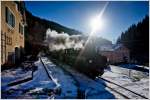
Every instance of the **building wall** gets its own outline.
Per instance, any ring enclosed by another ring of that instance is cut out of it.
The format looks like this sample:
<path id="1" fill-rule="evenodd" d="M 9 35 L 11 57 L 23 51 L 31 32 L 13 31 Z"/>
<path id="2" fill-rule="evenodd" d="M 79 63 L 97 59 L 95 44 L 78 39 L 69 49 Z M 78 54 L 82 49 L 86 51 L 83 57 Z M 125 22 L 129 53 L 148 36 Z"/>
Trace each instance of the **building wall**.
<path id="1" fill-rule="evenodd" d="M 128 49 L 123 47 L 119 48 L 117 50 L 111 51 L 100 51 L 100 54 L 107 57 L 107 60 L 111 63 L 115 63 L 124 62 L 124 57 L 128 58 L 127 59 L 127 62 L 129 62 L 130 58 L 130 53 Z"/>
<path id="2" fill-rule="evenodd" d="M 20 15 L 22 14 L 18 11 L 17 6 L 17 4 L 15 2 L 11 1 L 2 1 L 1 4 L 1 65 L 5 64 L 6 63 L 14 63 L 13 59 L 14 61 L 15 57 L 14 59 L 15 52 L 15 48 L 17 47 L 20 48 L 20 47 L 24 48 L 24 31 L 23 34 L 19 33 L 19 22 L 23 27 L 24 23 L 23 21 L 24 15 Z M 6 21 L 6 7 L 8 7 L 11 12 L 15 17 L 15 27 L 11 27 Z"/>

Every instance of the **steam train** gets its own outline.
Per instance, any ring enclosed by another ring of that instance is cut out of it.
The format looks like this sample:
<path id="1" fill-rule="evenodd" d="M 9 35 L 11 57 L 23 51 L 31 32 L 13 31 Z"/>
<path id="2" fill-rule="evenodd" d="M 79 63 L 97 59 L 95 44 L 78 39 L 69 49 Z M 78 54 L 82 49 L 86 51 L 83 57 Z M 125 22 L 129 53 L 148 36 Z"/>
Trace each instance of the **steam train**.
<path id="1" fill-rule="evenodd" d="M 50 53 L 50 56 L 55 59 L 66 64 L 70 66 L 76 70 L 92 78 L 95 78 L 96 76 L 100 76 L 104 73 L 104 69 L 107 65 L 107 61 L 106 57 L 102 56 L 95 52 L 88 51 L 87 53 L 86 51 L 82 52 L 81 50 L 68 49 L 66 49 L 64 50 L 51 51 Z"/>

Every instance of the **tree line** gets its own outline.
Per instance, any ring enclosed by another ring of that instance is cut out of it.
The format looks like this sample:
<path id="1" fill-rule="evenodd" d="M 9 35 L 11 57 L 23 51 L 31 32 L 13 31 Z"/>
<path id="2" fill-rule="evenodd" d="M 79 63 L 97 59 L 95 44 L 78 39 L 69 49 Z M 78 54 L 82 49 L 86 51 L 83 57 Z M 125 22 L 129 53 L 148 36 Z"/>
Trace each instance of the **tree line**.
<path id="1" fill-rule="evenodd" d="M 129 27 L 126 31 L 121 33 L 121 36 L 117 39 L 117 43 L 121 43 L 125 45 L 130 51 L 130 57 L 132 61 L 135 61 L 139 63 L 140 64 L 144 64 L 149 62 L 149 17 L 147 14 L 142 21 L 138 22 L 138 24 L 134 24 Z"/>

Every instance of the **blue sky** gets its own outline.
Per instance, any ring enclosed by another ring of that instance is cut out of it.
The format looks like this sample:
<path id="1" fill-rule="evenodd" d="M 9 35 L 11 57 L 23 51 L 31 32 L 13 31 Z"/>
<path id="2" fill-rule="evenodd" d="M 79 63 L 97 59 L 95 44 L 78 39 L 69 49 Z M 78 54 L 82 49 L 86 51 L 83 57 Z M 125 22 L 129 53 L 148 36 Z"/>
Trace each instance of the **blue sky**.
<path id="1" fill-rule="evenodd" d="M 54 21 L 62 25 L 78 30 L 86 34 L 88 34 L 91 32 L 90 21 L 93 17 L 100 13 L 100 12 L 106 3 L 105 1 L 65 1 L 67 2 L 61 1 L 26 1 L 26 7 L 33 15 L 38 16 L 42 18 L 44 18 L 48 20 Z M 108 39 L 114 42 L 116 41 L 117 37 L 131 25 L 135 23 L 135 24 L 143 19 L 146 14 L 148 15 L 149 11 L 149 6 L 148 1 L 119 1 L 110 1 L 108 5 L 103 14 L 102 18 L 105 19 L 104 28 L 103 28 L 99 31 L 96 32 L 96 36 L 100 36 L 104 38 Z"/>

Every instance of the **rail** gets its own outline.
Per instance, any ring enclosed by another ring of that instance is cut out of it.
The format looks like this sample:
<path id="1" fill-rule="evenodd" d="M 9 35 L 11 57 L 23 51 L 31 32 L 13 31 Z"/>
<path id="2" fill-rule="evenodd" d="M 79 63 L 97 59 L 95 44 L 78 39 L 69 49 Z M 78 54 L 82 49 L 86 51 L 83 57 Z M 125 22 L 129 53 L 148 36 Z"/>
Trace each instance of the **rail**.
<path id="1" fill-rule="evenodd" d="M 148 98 L 140 94 L 133 91 L 122 86 L 111 81 L 100 77 L 98 77 L 104 81 L 117 86 L 123 89 L 132 93 L 145 99 L 149 99 Z M 131 99 L 129 97 L 120 92 L 119 92 L 113 88 L 105 84 L 102 84 L 114 91 L 121 95 L 127 99 Z"/>
<path id="2" fill-rule="evenodd" d="M 43 65 L 46 72 L 49 78 L 52 80 L 52 78 L 49 74 L 48 69 L 47 70 L 46 66 L 42 60 L 40 56 L 40 60 L 42 64 Z"/>

